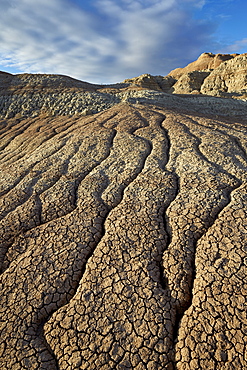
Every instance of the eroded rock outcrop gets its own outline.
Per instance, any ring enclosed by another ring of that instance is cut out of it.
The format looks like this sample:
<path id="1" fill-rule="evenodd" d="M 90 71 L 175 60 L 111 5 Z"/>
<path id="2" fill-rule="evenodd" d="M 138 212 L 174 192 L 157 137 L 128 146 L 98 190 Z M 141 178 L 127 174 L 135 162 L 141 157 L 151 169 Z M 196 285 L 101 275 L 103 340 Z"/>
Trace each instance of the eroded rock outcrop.
<path id="1" fill-rule="evenodd" d="M 234 58 L 239 55 L 237 54 L 220 54 L 206 53 L 202 53 L 198 58 L 197 60 L 187 65 L 186 67 L 182 68 L 177 68 L 171 71 L 168 75 L 173 77 L 176 79 L 178 79 L 183 75 L 190 72 L 196 71 L 213 70 L 217 68 L 221 63 Z"/>
<path id="2" fill-rule="evenodd" d="M 136 86 L 172 94 L 200 94 L 223 97 L 233 98 L 247 100 L 247 82 L 246 78 L 247 74 L 247 54 L 221 54 L 203 53 L 197 60 L 189 64 L 183 68 L 178 68 L 172 71 L 166 77 L 158 76 L 152 76 L 147 74 L 131 79 L 126 80 L 123 82 Z"/>
<path id="3" fill-rule="evenodd" d="M 235 54 L 227 55 L 229 54 L 221 54 L 203 53 L 196 61 L 183 68 L 179 68 L 170 72 L 168 76 L 175 78 L 176 80 L 169 92 L 181 94 L 196 94 L 201 93 L 201 94 L 242 99 L 246 99 L 247 95 L 247 55 L 243 54 L 239 55 Z"/>
<path id="4" fill-rule="evenodd" d="M 153 90 L 162 91 L 168 93 L 171 91 L 171 87 L 173 86 L 176 81 L 176 79 L 171 76 L 164 76 L 166 77 L 160 76 L 153 76 L 149 74 L 143 74 L 143 75 L 131 79 L 127 79 L 122 82 L 125 83 L 144 88 Z"/>
<path id="5" fill-rule="evenodd" d="M 242 96 L 247 97 L 247 54 L 243 54 L 238 56 L 233 59 L 223 63 L 217 68 L 211 72 L 209 76 L 205 79 L 201 87 L 201 93 L 206 94 L 220 96 Z"/>
<path id="6" fill-rule="evenodd" d="M 62 103 L 61 94 L 71 94 L 72 85 L 58 88 L 51 110 L 45 114 L 40 109 L 34 118 L 23 111 L 20 102 L 28 96 L 30 102 L 40 99 L 40 91 L 32 92 L 32 100 L 25 90 L 9 93 L 13 85 L 12 76 L 4 76 L 7 86 L 2 98 L 9 96 L 18 108 L 18 117 L 3 118 L 0 122 L 0 186 L 1 296 L 0 309 L 1 315 L 0 358 L 1 370 L 136 369 L 171 370 L 244 369 L 246 364 L 246 279 L 247 205 L 246 188 L 247 182 L 246 103 L 242 101 L 193 95 L 183 97 L 140 88 L 134 89 L 131 83 L 104 87 L 78 85 L 73 93 L 75 99 L 66 111 L 67 100 Z M 102 106 L 102 94 L 112 95 L 111 105 Z M 51 80 L 49 93 L 43 92 L 44 100 L 53 93 Z M 66 108 L 62 114 L 55 111 L 60 103 Z M 91 115 L 84 115 L 84 110 L 91 108 Z M 73 114 L 75 100 L 78 112 Z M 56 77 L 60 85 L 64 77 Z"/>
<path id="7" fill-rule="evenodd" d="M 201 91 L 202 84 L 205 79 L 210 73 L 209 71 L 192 71 L 194 72 L 189 72 L 182 75 L 172 86 L 172 87 L 169 92 L 171 92 L 177 94 L 191 94 L 189 93 L 195 94 L 199 94 Z"/>

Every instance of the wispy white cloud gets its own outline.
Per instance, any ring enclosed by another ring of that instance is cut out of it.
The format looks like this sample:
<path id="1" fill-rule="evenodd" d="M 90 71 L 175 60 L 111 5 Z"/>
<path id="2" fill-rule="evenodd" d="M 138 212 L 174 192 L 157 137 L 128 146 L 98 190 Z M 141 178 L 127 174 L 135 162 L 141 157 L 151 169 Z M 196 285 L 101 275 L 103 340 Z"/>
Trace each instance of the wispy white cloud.
<path id="1" fill-rule="evenodd" d="M 205 0 L 198 1 L 194 0 L 94 0 L 88 1 L 56 0 L 1 0 L 0 28 L 0 65 L 12 67 L 28 72 L 61 73 L 92 82 L 115 82 L 144 73 L 161 74 L 165 75 L 173 68 L 189 61 L 205 50 L 212 51 L 207 48 L 213 45 L 212 34 L 215 26 L 207 22 L 193 19 L 192 15 L 195 7 L 203 7 Z"/>
<path id="2" fill-rule="evenodd" d="M 240 40 L 237 40 L 232 44 L 225 47 L 220 50 L 221 53 L 242 53 L 246 52 L 247 44 L 247 38 L 244 38 Z"/>

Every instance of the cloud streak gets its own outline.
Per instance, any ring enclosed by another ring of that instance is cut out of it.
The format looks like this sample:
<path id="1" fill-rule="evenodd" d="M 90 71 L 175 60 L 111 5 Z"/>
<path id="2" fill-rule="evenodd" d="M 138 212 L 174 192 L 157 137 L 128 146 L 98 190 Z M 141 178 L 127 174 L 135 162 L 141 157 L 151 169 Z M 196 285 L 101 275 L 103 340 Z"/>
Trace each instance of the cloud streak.
<path id="1" fill-rule="evenodd" d="M 25 72 L 59 73 L 69 75 L 86 81 L 98 83 L 108 83 L 115 82 L 144 73 L 159 74 L 165 75 L 172 69 L 197 57 L 201 52 L 212 51 L 214 44 L 212 34 L 215 29 L 215 25 L 211 23 L 193 19 L 192 14 L 196 7 L 204 5 L 205 1 L 183 0 L 93 0 L 87 5 L 87 1 L 76 2 L 65 0 L 2 0 L 0 19 L 1 24 L 0 37 L 0 65 L 7 67 L 12 67 Z"/>
<path id="2" fill-rule="evenodd" d="M 224 53 L 244 53 L 246 51 L 247 43 L 247 38 L 243 38 L 243 39 L 235 41 L 234 44 L 226 46 L 227 47 L 222 48 L 221 52 Z"/>

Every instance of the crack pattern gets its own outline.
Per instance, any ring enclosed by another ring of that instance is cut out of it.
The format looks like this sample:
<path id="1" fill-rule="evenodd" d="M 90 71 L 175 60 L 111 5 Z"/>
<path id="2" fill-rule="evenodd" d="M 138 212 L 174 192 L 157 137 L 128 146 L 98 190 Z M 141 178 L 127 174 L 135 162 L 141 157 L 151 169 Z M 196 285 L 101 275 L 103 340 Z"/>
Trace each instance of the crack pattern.
<path id="1" fill-rule="evenodd" d="M 70 300 L 69 304 L 58 310 L 46 324 L 44 328 L 45 336 L 56 355 L 60 369 L 70 369 L 78 367 L 85 369 L 89 367 L 127 368 L 172 367 L 170 355 L 171 347 L 171 337 L 168 329 L 173 323 L 173 312 L 169 304 L 169 293 L 163 291 L 160 273 L 160 266 L 163 250 L 166 244 L 166 235 L 163 223 L 163 212 L 174 197 L 176 188 L 173 175 L 167 171 L 162 170 L 157 159 L 157 154 L 164 149 L 167 143 L 164 134 L 161 129 L 157 130 L 158 123 L 149 126 L 135 131 L 135 134 L 153 142 L 152 149 L 143 166 L 141 173 L 125 188 L 121 202 L 109 214 L 105 223 L 105 233 L 87 264 L 86 269 L 75 296 Z M 72 351 L 65 328 L 69 328 L 76 345 Z M 88 347 L 89 338 L 93 338 L 92 345 Z M 145 228 L 138 232 L 144 220 Z M 102 343 L 97 350 L 97 342 Z M 69 321 L 72 315 L 76 320 Z M 136 198 L 142 200 L 136 204 Z M 61 354 L 66 352 L 66 358 Z"/>
<path id="2" fill-rule="evenodd" d="M 172 142 L 177 143 L 173 138 L 179 128 L 180 134 L 180 138 L 179 145 L 183 145 L 182 150 L 177 145 L 177 149 L 173 148 L 175 159 L 170 158 L 170 162 L 175 162 L 176 172 L 179 177 L 179 192 L 176 198 L 169 207 L 166 213 L 167 222 L 171 237 L 171 243 L 163 256 L 164 268 L 167 273 L 168 283 L 170 289 L 178 310 L 184 310 L 191 298 L 189 292 L 191 288 L 192 275 L 196 241 L 200 238 L 216 219 L 218 213 L 228 204 L 230 192 L 239 185 L 239 182 L 232 176 L 220 171 L 203 157 L 197 149 L 198 143 L 195 137 L 190 135 L 187 129 L 183 131 L 183 125 L 176 121 L 173 121 L 169 128 L 169 133 Z"/>
<path id="3" fill-rule="evenodd" d="M 243 136 L 245 125 L 218 119 L 217 124 L 211 118 L 179 113 L 175 110 L 137 104 L 122 103 L 92 117 L 76 118 L 60 117 L 17 121 L 13 119 L 4 124 L 0 133 L 4 137 L 0 167 L 2 171 L 0 200 L 2 213 L 0 238 L 3 273 L 0 278 L 1 292 L 0 313 L 1 317 L 0 364 L 3 370 L 128 369 L 179 370 L 210 369 L 223 370 L 244 368 L 244 354 L 246 342 L 244 299 L 247 295 L 245 284 L 246 274 L 246 154 Z"/>
<path id="4" fill-rule="evenodd" d="M 247 209 L 246 184 L 232 192 L 231 201 L 222 211 L 215 222 L 207 231 L 199 241 L 197 246 L 196 265 L 196 276 L 193 289 L 193 297 L 191 305 L 182 318 L 178 335 L 176 347 L 176 363 L 177 369 L 184 369 L 209 368 L 218 370 L 223 369 L 244 369 L 246 362 L 245 356 L 246 336 L 246 326 L 245 322 L 246 314 L 245 306 L 246 294 L 243 282 L 246 276 L 246 268 L 244 262 L 246 258 L 246 235 L 247 226 L 246 221 Z M 229 219 L 231 220 L 230 225 L 225 221 Z"/>
<path id="5" fill-rule="evenodd" d="M 115 203 L 119 201 L 119 194 L 122 190 L 123 184 L 129 184 L 143 166 L 143 159 L 148 153 L 149 148 L 143 139 L 134 138 L 132 135 L 121 133 L 116 138 L 118 143 L 105 160 L 82 181 L 78 189 L 78 209 L 65 216 L 30 231 L 19 237 L 17 244 L 20 246 L 21 252 L 2 275 L 4 297 L 17 294 L 16 287 L 4 284 L 6 276 L 12 276 L 16 279 L 21 275 L 25 276 L 23 283 L 26 287 L 23 291 L 27 305 L 25 310 L 23 306 L 20 312 L 16 311 L 16 307 L 11 308 L 3 298 L 2 307 L 8 307 L 8 314 L 14 327 L 19 331 L 16 319 L 24 315 L 22 329 L 25 333 L 24 337 L 30 338 L 23 342 L 23 335 L 19 340 L 25 350 L 20 353 L 15 338 L 14 343 L 8 337 L 8 331 L 6 334 L 6 324 L 3 330 L 2 342 L 7 343 L 10 352 L 16 347 L 16 355 L 12 357 L 12 361 L 9 366 L 3 361 L 3 367 L 10 366 L 19 363 L 21 369 L 30 368 L 31 361 L 33 368 L 43 363 L 44 356 L 51 369 L 55 367 L 55 363 L 48 350 L 44 349 L 42 338 L 36 334 L 41 321 L 54 310 L 63 305 L 74 293 L 84 264 L 88 255 L 100 239 L 102 231 L 102 224 L 112 202 L 105 194 L 105 203 L 99 195 L 104 193 L 110 183 L 113 171 L 118 169 L 113 180 L 117 183 L 114 189 L 116 195 Z M 30 305 L 30 298 L 37 289 L 40 293 L 35 301 Z M 35 351 L 26 364 L 25 354 L 29 350 L 30 354 Z M 57 278 L 49 274 L 54 268 L 57 272 Z M 66 257 L 66 262 L 62 267 L 60 261 Z M 9 356 L 8 348 L 5 348 L 5 356 Z M 32 316 L 26 314 L 29 307 Z M 20 268 L 15 270 L 16 262 Z M 40 306 L 44 306 L 43 310 L 39 310 Z M 32 318 L 35 312 L 36 318 Z M 112 197 L 113 188 L 111 188 Z"/>

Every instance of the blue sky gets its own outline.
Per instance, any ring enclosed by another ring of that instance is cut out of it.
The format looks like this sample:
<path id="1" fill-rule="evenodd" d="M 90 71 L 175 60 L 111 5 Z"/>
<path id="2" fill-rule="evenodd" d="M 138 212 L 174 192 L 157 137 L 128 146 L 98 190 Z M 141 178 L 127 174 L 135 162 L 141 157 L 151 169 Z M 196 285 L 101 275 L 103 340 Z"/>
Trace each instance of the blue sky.
<path id="1" fill-rule="evenodd" d="M 1 9 L 0 16 L 0 70 L 12 73 L 54 73 L 63 74 L 86 81 L 94 83 L 113 83 L 145 73 L 156 75 L 165 75 L 171 70 L 178 67 L 182 67 L 194 60 L 203 52 L 224 53 L 242 53 L 247 52 L 247 28 L 246 24 L 247 0 L 88 0 L 0 0 Z"/>

